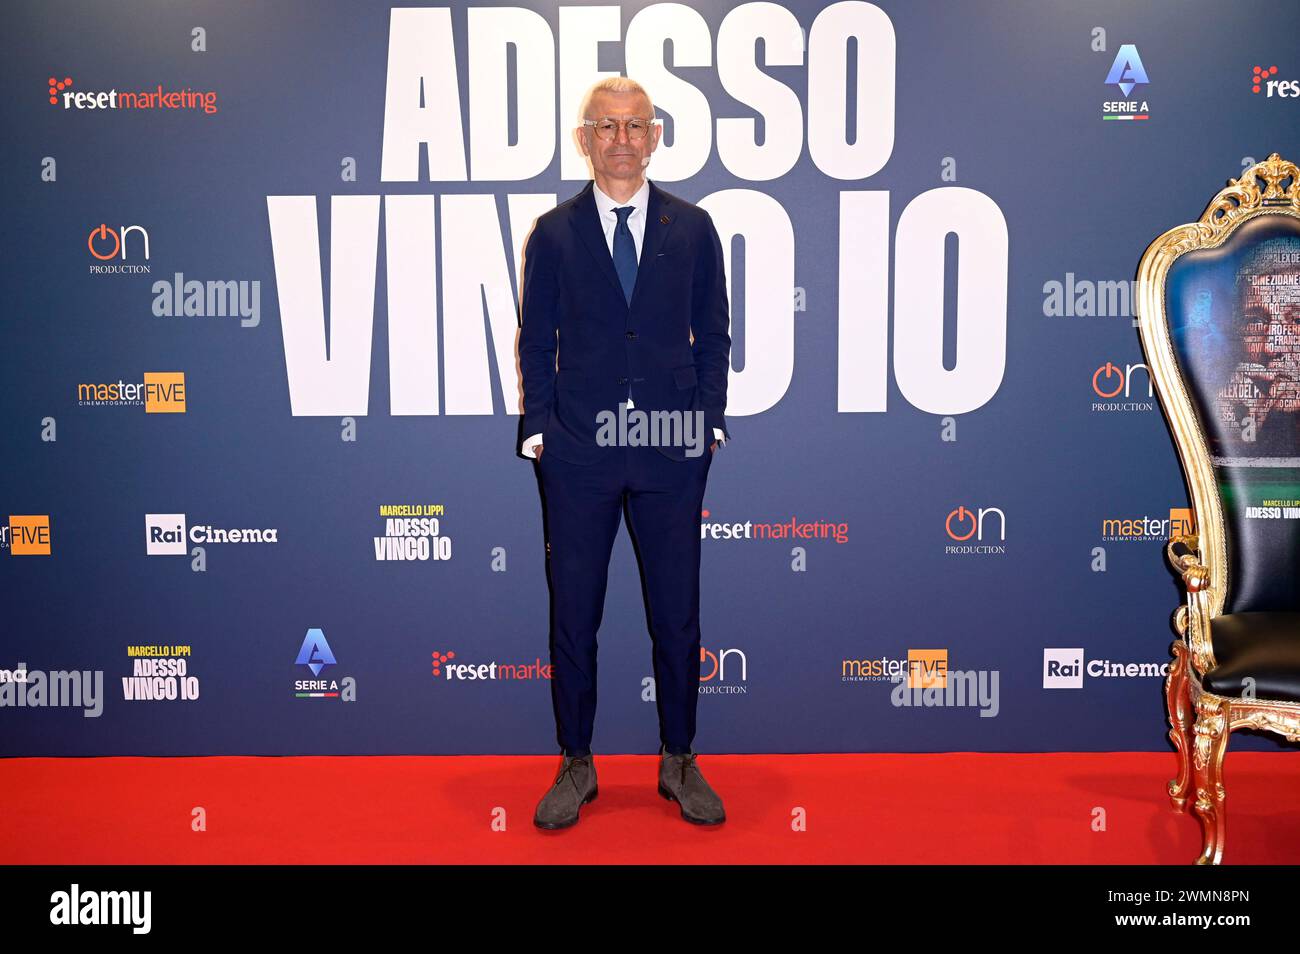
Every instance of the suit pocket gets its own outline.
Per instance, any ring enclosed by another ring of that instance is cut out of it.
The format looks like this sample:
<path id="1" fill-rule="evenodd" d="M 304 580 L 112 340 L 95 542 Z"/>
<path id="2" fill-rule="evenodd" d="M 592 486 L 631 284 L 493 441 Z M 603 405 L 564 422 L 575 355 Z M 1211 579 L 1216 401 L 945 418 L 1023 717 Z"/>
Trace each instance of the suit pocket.
<path id="1" fill-rule="evenodd" d="M 685 366 L 673 369 L 673 375 L 675 384 L 678 390 L 685 389 L 697 386 L 697 381 L 696 370 L 693 364 Z"/>

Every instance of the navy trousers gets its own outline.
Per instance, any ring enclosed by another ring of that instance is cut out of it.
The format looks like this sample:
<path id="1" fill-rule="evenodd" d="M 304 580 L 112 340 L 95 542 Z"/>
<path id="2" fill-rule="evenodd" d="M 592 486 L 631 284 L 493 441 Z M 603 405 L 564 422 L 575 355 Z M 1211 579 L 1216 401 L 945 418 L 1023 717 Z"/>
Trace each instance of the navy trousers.
<path id="1" fill-rule="evenodd" d="M 699 586 L 701 509 L 707 476 L 714 452 L 705 447 L 700 457 L 672 461 L 652 446 L 609 446 L 596 464 L 580 465 L 557 458 L 544 449 L 536 465 L 541 477 L 547 526 L 547 560 L 552 592 L 550 627 L 553 702 L 559 743 L 567 755 L 584 754 L 590 750 L 597 702 L 597 633 L 602 620 L 610 555 L 626 502 L 629 531 L 639 555 L 650 620 L 660 737 L 670 754 L 689 751 L 695 734 L 700 668 Z"/>

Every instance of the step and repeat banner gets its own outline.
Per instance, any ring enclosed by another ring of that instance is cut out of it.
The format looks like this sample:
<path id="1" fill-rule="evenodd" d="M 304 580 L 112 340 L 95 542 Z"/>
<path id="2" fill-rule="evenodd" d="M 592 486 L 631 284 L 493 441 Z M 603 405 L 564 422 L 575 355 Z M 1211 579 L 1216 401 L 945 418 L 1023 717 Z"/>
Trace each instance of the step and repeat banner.
<path id="1" fill-rule="evenodd" d="M 518 289 L 522 245 L 536 217 L 582 189 L 590 173 L 572 138 L 582 92 L 599 77 L 628 74 L 646 86 L 666 129 L 647 176 L 712 215 L 726 250 L 733 343 L 727 418 L 733 439 L 713 459 L 702 521 L 702 668 L 696 748 L 703 752 L 1167 750 L 1162 687 L 1180 589 L 1162 561 L 1163 540 L 1191 520 L 1180 469 L 1139 349 L 1133 277 L 1143 248 L 1168 227 L 1195 219 L 1226 180 L 1272 152 L 1300 156 L 1300 7 L 1265 3 L 857 2 L 444 5 L 271 1 L 254 3 L 23 3 L 6 7 L 5 285 L 0 658 L 0 754 L 14 756 L 554 753 L 542 506 L 534 463 L 519 455 Z M 602 628 L 596 752 L 653 752 L 659 744 L 650 640 L 635 554 L 624 526 L 616 543 Z"/>

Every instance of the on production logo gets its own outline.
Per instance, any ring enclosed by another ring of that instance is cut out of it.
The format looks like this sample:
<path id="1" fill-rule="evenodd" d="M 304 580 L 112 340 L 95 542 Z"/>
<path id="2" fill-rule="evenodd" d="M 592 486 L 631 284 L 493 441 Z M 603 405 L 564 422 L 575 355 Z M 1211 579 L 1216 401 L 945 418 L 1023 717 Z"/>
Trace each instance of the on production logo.
<path id="1" fill-rule="evenodd" d="M 1142 371 L 1146 378 L 1146 398 L 1153 398 L 1153 385 L 1148 367 L 1144 364 L 1128 364 L 1120 366 L 1108 361 L 1096 369 L 1092 376 L 1092 389 L 1095 395 L 1104 400 L 1092 402 L 1091 410 L 1095 412 L 1134 411 L 1152 411 L 1155 404 L 1151 401 L 1131 401 L 1134 372 Z M 1123 400 L 1112 400 L 1123 395 Z"/>
<path id="2" fill-rule="evenodd" d="M 87 249 L 96 261 L 115 264 L 90 265 L 90 274 L 150 274 L 150 241 L 148 231 L 140 225 L 120 226 L 111 229 L 105 222 L 90 229 L 87 239 Z M 144 263 L 127 264 L 127 260 L 131 253 L 128 248 L 128 238 L 137 233 L 140 241 L 131 247 L 143 252 Z"/>
<path id="3" fill-rule="evenodd" d="M 1006 517 L 1004 511 L 996 507 L 970 509 L 960 505 L 948 513 L 944 524 L 947 537 L 955 543 L 945 545 L 945 553 L 951 555 L 1004 555 L 1006 551 Z M 994 528 L 991 520 L 996 517 L 997 522 Z"/>
<path id="4" fill-rule="evenodd" d="M 747 656 L 742 650 L 732 647 L 713 651 L 701 645 L 700 652 L 700 661 L 701 665 L 699 695 L 734 695 L 747 694 Z M 739 682 L 735 678 L 737 664 L 739 668 Z M 729 657 L 731 661 L 731 668 L 727 669 Z"/>

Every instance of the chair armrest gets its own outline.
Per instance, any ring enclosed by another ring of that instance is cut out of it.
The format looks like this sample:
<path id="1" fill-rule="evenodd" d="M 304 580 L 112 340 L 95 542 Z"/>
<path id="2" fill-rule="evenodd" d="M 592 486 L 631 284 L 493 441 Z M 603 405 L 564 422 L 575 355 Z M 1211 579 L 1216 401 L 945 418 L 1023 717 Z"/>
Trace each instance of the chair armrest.
<path id="1" fill-rule="evenodd" d="M 1181 577 L 1188 596 L 1188 604 L 1180 609 L 1175 626 L 1190 647 L 1193 666 L 1199 676 L 1203 676 L 1216 665 L 1210 633 L 1209 591 L 1210 577 L 1209 569 L 1200 562 L 1198 534 L 1174 536 L 1166 546 L 1166 555 L 1170 564 Z"/>
<path id="2" fill-rule="evenodd" d="M 1166 556 L 1171 566 L 1181 577 L 1187 592 L 1197 592 L 1209 588 L 1210 578 L 1209 570 L 1200 562 L 1198 534 L 1175 536 L 1166 546 Z"/>

